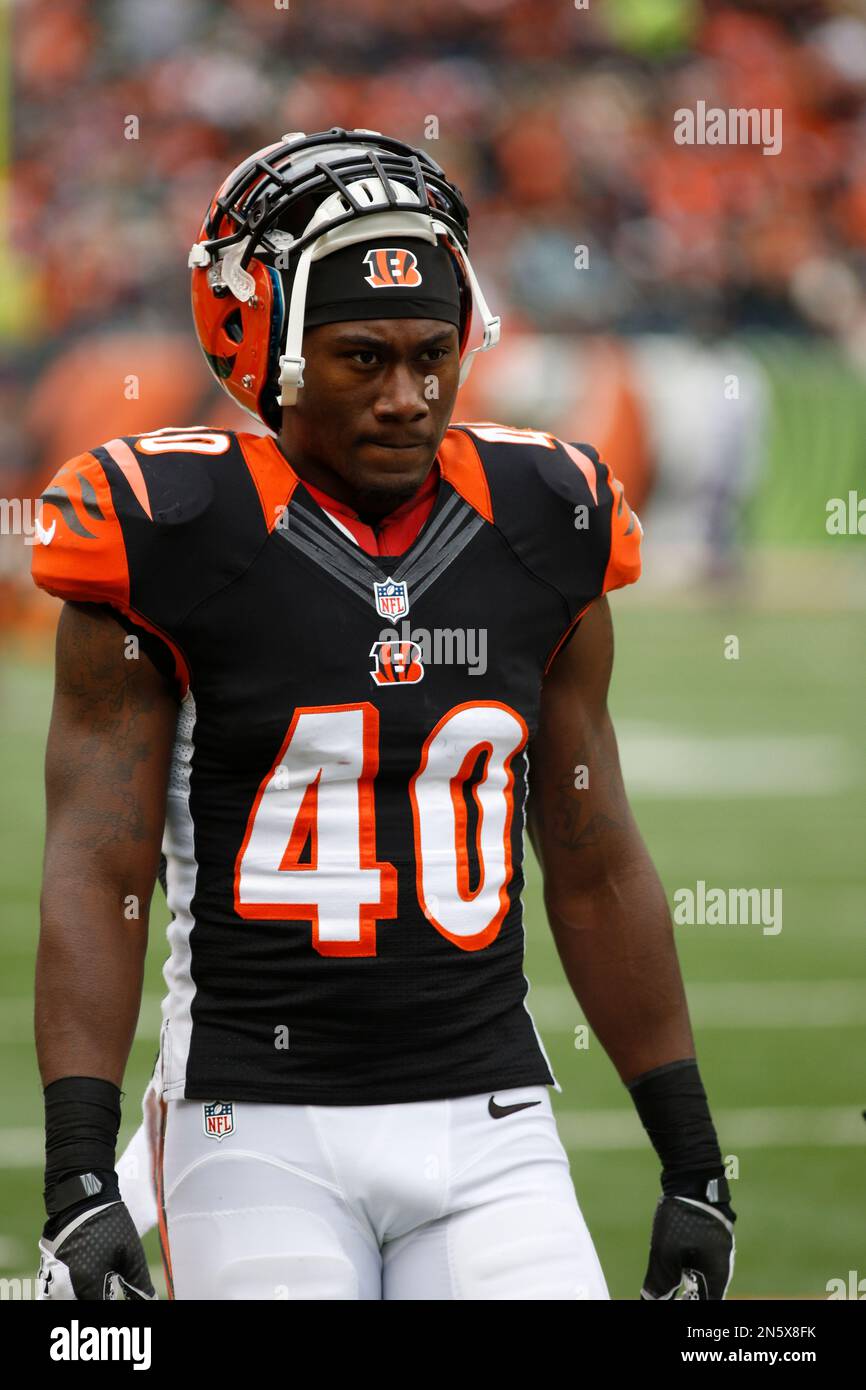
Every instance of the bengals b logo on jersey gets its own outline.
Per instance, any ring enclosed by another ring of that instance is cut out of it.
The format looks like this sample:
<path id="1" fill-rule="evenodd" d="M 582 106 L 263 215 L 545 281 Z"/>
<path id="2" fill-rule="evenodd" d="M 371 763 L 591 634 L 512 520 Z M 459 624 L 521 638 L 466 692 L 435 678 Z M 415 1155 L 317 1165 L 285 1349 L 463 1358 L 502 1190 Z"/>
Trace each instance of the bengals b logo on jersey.
<path id="1" fill-rule="evenodd" d="M 369 268 L 369 274 L 364 277 L 367 283 L 376 288 L 416 287 L 422 283 L 422 276 L 417 267 L 417 258 L 414 253 L 404 248 L 386 248 L 371 248 L 364 257 L 364 262 Z"/>
<path id="2" fill-rule="evenodd" d="M 369 651 L 374 663 L 370 674 L 375 683 L 380 686 L 407 683 L 416 683 L 423 678 L 424 671 L 419 644 L 413 641 L 377 641 Z"/>

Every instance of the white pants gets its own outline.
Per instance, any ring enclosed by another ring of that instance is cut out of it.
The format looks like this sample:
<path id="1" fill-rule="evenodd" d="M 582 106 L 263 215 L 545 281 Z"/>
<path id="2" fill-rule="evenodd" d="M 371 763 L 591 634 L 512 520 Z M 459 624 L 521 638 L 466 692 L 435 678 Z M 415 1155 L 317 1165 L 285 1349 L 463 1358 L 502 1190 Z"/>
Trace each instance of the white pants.
<path id="1" fill-rule="evenodd" d="M 206 1134 L 202 1101 L 145 1101 L 146 1123 L 118 1164 L 122 1191 L 141 1231 L 154 1222 L 153 1190 L 149 1178 L 142 1182 L 145 1149 L 150 1148 L 157 1188 L 164 1261 L 174 1298 L 214 1300 L 558 1300 L 610 1298 L 599 1261 L 577 1201 L 546 1085 L 496 1092 L 495 1106 L 536 1103 L 496 1118 L 491 1114 L 489 1093 L 448 1100 L 361 1106 L 275 1105 L 234 1102 L 230 1132 L 219 1138 Z"/>

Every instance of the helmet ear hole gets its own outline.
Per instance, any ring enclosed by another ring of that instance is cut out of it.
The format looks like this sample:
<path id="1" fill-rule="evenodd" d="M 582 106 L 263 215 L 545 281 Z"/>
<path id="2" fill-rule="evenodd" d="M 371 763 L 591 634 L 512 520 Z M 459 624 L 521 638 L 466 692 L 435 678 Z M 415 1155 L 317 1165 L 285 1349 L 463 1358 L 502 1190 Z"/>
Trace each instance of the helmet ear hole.
<path id="1" fill-rule="evenodd" d="M 208 362 L 219 381 L 230 379 L 234 367 L 235 357 L 218 356 L 214 354 L 205 354 Z"/>
<path id="2" fill-rule="evenodd" d="M 244 333 L 240 309 L 234 309 L 226 318 L 223 325 L 223 330 L 227 337 L 232 341 L 239 344 L 243 341 Z"/>

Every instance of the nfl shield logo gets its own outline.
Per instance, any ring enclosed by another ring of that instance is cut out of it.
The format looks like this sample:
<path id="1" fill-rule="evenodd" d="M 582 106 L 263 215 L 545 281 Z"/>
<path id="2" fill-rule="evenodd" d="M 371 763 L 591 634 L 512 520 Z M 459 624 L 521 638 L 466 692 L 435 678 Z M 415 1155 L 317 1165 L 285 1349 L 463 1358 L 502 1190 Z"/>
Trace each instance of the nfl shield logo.
<path id="1" fill-rule="evenodd" d="M 405 581 L 395 581 L 389 576 L 384 583 L 374 583 L 374 593 L 377 612 L 383 618 L 393 619 L 407 614 L 409 610 L 408 587 Z"/>
<path id="2" fill-rule="evenodd" d="M 219 1140 L 234 1132 L 233 1104 L 229 1102 L 215 1102 L 203 1104 L 203 1125 L 205 1135 Z"/>

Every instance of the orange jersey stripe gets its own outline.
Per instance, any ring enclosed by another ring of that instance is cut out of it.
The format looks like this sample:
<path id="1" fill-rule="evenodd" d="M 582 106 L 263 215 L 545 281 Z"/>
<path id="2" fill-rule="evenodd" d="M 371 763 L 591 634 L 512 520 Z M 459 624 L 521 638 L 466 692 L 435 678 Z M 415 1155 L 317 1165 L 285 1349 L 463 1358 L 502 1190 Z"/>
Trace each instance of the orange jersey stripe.
<path id="1" fill-rule="evenodd" d="M 589 458 L 569 443 L 560 441 L 567 455 L 577 466 L 585 478 L 595 504 L 598 504 L 596 471 Z"/>
<path id="2" fill-rule="evenodd" d="M 577 613 L 555 645 L 547 660 L 543 669 L 543 676 L 547 675 L 557 654 L 564 644 L 576 625 L 588 610 L 591 604 L 587 604 Z"/>
<path id="3" fill-rule="evenodd" d="M 191 677 L 189 665 L 181 649 L 165 631 L 149 620 L 132 607 L 115 604 L 119 609 L 136 624 L 144 628 L 159 638 L 169 647 L 174 661 L 175 675 L 180 688 L 181 696 L 185 696 L 190 687 Z"/>
<path id="4" fill-rule="evenodd" d="M 474 442 L 468 434 L 458 429 L 448 429 L 442 441 L 438 454 L 441 472 L 451 485 L 483 518 L 492 523 L 494 519 L 489 487 L 482 462 Z"/>
<path id="5" fill-rule="evenodd" d="M 37 585 L 61 600 L 109 604 L 137 624 L 160 638 L 170 648 L 182 696 L 190 686 L 190 667 L 181 649 L 170 636 L 131 605 L 129 571 L 122 531 L 114 506 L 110 485 L 98 460 L 88 453 L 70 459 L 55 475 L 42 497 L 42 531 L 51 538 L 33 548 L 32 575 Z M 123 470 L 134 490 L 145 485 L 137 464 L 124 440 L 114 440 L 110 447 L 112 459 L 122 468 L 124 451 L 130 454 L 134 471 Z M 150 515 L 149 502 L 145 489 L 143 507 Z"/>
<path id="6" fill-rule="evenodd" d="M 641 556 L 642 527 L 636 513 L 632 512 L 625 499 L 621 483 L 615 478 L 609 465 L 602 463 L 608 474 L 608 484 L 614 496 L 611 519 L 611 547 L 603 584 L 602 593 L 633 583 L 640 577 L 642 565 Z"/>
<path id="7" fill-rule="evenodd" d="M 160 1247 L 169 1300 L 175 1299 L 173 1276 L 164 1199 L 164 1176 L 163 1172 L 165 1133 L 168 1107 L 166 1102 L 160 1099 L 160 1130 L 154 1175 L 155 1181 Z"/>
<path id="8" fill-rule="evenodd" d="M 106 602 L 125 609 L 129 602 L 129 572 L 122 532 L 115 510 L 109 483 L 101 466 L 91 453 L 85 453 L 68 460 L 54 477 L 42 497 L 42 525 L 49 539 L 33 547 L 32 576 L 37 585 L 60 598 L 73 601 Z"/>
<path id="9" fill-rule="evenodd" d="M 236 437 L 258 493 L 268 531 L 272 531 L 290 502 L 299 480 L 290 463 L 282 453 L 274 437 L 238 433 Z"/>
<path id="10" fill-rule="evenodd" d="M 137 500 L 151 521 L 153 518 L 146 486 L 140 463 L 127 443 L 121 438 L 116 438 L 103 446 L 125 476 Z"/>

